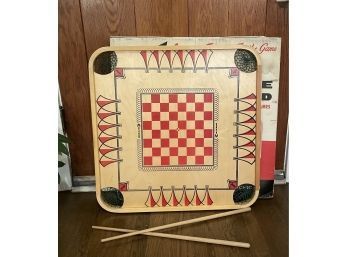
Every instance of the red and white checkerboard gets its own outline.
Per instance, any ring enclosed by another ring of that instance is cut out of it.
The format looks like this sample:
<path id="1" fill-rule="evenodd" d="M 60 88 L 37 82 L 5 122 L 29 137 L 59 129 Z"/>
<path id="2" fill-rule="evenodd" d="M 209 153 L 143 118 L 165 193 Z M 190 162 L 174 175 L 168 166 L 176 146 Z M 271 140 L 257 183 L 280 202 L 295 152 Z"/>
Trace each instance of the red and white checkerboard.
<path id="1" fill-rule="evenodd" d="M 142 138 L 142 166 L 147 168 L 154 167 L 169 167 L 192 166 L 214 166 L 214 160 L 214 93 L 178 92 L 180 93 L 144 93 L 140 94 L 141 114 Z"/>

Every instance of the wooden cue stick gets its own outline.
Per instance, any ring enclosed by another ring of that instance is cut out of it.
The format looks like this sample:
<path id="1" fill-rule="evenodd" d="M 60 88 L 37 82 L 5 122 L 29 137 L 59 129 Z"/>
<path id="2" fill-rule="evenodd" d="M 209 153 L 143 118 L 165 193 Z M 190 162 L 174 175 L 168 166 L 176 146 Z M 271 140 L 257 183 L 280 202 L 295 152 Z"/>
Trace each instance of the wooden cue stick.
<path id="1" fill-rule="evenodd" d="M 199 237 L 188 236 L 182 235 L 169 234 L 152 232 L 148 232 L 140 235 L 144 235 L 157 237 L 166 238 L 168 238 L 182 240 L 199 242 L 203 242 L 205 243 L 222 245 L 239 247 L 246 248 L 250 248 L 250 244 L 248 243 L 231 241 L 215 239 Z M 92 226 L 93 229 L 121 232 L 134 232 L 138 230 L 123 229 L 107 227 L 97 226 Z"/>
<path id="2" fill-rule="evenodd" d="M 114 240 L 128 237 L 154 231 L 161 230 L 174 227 L 179 226 L 195 223 L 209 220 L 218 218 L 232 215 L 251 211 L 251 210 L 250 206 L 246 208 L 240 209 L 221 213 L 197 218 L 179 222 L 164 225 L 150 228 L 142 230 L 136 231 L 121 235 L 102 239 L 101 242 L 105 242 Z"/>

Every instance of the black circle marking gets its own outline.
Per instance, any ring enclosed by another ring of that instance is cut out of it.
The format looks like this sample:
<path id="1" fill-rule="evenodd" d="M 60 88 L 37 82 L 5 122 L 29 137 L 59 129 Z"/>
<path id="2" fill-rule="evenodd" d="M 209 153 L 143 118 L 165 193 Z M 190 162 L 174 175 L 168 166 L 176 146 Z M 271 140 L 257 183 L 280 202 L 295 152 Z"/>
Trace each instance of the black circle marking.
<path id="1" fill-rule="evenodd" d="M 256 71 L 257 69 L 257 60 L 255 56 L 251 51 L 244 49 L 237 49 L 234 56 L 234 59 L 236 67 L 241 71 L 246 73 L 250 73 Z"/>
<path id="2" fill-rule="evenodd" d="M 251 184 L 241 184 L 243 185 L 239 185 L 233 194 L 233 200 L 235 203 L 242 204 L 249 202 L 254 196 L 255 192 L 255 186 Z"/>
<path id="3" fill-rule="evenodd" d="M 124 198 L 121 192 L 117 189 L 113 187 L 107 187 L 101 189 L 101 197 L 104 202 L 111 206 L 116 207 L 122 207 L 124 202 Z"/>
<path id="4" fill-rule="evenodd" d="M 93 68 L 94 66 L 94 71 L 99 74 L 104 75 L 111 73 L 115 68 L 117 64 L 117 57 L 114 51 L 108 51 L 100 54 L 95 58 Z"/>

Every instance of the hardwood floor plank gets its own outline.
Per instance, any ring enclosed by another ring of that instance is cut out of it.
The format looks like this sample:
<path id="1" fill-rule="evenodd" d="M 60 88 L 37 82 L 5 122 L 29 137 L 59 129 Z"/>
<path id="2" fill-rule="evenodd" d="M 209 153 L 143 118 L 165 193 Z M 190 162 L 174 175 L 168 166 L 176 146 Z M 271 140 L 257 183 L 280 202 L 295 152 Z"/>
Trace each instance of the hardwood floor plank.
<path id="1" fill-rule="evenodd" d="M 178 256 L 220 257 L 225 256 L 248 257 L 288 257 L 288 185 L 275 187 L 275 199 L 259 200 L 252 206 L 252 211 L 250 212 L 200 223 L 165 230 L 161 232 L 168 233 L 247 242 L 251 243 L 251 249 L 245 249 L 232 247 L 150 237 L 140 235 L 106 243 L 99 242 L 103 238 L 115 235 L 118 233 L 90 229 L 94 225 L 133 229 L 137 230 L 218 213 L 220 211 L 156 213 L 122 214 L 112 214 L 101 209 L 97 204 L 94 193 L 59 193 L 59 257 L 83 256 L 96 257 L 133 256 L 137 257 Z"/>

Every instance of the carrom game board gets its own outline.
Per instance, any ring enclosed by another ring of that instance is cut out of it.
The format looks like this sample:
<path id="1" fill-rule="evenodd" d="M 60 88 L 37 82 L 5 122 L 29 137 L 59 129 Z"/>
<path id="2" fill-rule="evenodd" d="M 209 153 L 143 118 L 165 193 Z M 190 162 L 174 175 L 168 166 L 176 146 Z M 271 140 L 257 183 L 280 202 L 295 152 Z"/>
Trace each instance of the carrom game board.
<path id="1" fill-rule="evenodd" d="M 261 65 L 259 55 L 252 49 L 243 45 L 230 46 L 208 46 L 108 47 L 100 48 L 91 56 L 89 64 L 92 121 L 93 131 L 97 200 L 104 209 L 111 212 L 143 212 L 230 209 L 244 208 L 254 203 L 259 193 L 260 145 L 260 85 Z"/>

